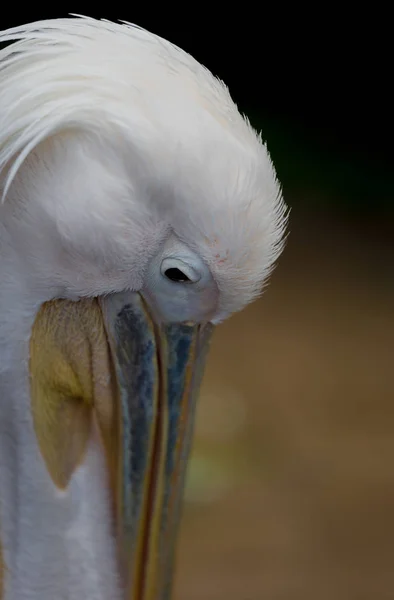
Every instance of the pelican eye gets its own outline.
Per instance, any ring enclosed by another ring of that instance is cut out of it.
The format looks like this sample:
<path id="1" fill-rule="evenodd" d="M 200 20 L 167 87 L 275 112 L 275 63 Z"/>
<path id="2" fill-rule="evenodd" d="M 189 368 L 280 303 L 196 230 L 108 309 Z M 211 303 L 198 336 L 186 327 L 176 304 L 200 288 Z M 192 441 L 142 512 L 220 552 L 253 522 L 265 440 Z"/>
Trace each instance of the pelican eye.
<path id="1" fill-rule="evenodd" d="M 163 259 L 160 270 L 162 275 L 168 280 L 176 283 L 191 284 L 197 283 L 201 278 L 201 274 L 198 269 L 193 267 L 190 260 L 183 260 L 183 258 L 170 256 Z"/>
<path id="2" fill-rule="evenodd" d="M 208 267 L 200 256 L 179 240 L 172 234 L 165 242 L 157 254 L 151 260 L 147 267 L 142 293 L 155 315 L 161 323 L 202 323 L 210 320 L 218 304 L 218 288 Z"/>
<path id="3" fill-rule="evenodd" d="M 167 268 L 165 272 L 165 276 L 169 279 L 174 282 L 191 282 L 190 278 L 182 271 L 180 269 L 176 268 Z"/>

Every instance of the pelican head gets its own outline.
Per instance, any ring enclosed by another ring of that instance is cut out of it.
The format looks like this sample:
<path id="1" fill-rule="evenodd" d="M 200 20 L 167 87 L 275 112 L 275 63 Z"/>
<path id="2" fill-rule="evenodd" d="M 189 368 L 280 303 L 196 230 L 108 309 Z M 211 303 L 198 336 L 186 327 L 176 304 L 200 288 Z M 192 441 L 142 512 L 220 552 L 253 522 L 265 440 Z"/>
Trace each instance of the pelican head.
<path id="1" fill-rule="evenodd" d="M 164 600 L 170 596 L 175 541 L 196 396 L 212 327 L 257 298 L 282 248 L 286 217 L 278 182 L 265 145 L 233 103 L 225 86 L 189 55 L 168 42 L 136 26 L 76 17 L 34 23 L 0 32 L 0 43 L 11 42 L 0 53 L 0 600 Z"/>

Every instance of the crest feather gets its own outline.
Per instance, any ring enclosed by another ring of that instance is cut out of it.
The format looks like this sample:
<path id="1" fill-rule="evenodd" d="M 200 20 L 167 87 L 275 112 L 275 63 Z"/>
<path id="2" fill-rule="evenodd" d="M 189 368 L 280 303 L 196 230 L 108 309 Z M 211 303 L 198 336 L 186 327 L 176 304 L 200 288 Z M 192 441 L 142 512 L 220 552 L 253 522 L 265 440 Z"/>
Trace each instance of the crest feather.
<path id="1" fill-rule="evenodd" d="M 172 78 L 171 87 L 189 88 L 189 93 L 202 94 L 217 118 L 231 118 L 231 113 L 238 111 L 231 99 L 226 86 L 188 54 L 170 42 L 136 25 L 124 22 L 116 23 L 82 17 L 45 20 L 16 27 L 0 32 L 0 43 L 15 42 L 0 50 L 0 172 L 12 161 L 3 192 L 4 198 L 16 173 L 26 157 L 41 141 L 61 130 L 75 126 L 99 131 L 106 126 L 133 127 L 130 103 L 144 101 L 142 90 L 149 84 L 152 93 L 164 93 L 168 77 Z M 146 122 L 146 133 L 150 125 Z"/>

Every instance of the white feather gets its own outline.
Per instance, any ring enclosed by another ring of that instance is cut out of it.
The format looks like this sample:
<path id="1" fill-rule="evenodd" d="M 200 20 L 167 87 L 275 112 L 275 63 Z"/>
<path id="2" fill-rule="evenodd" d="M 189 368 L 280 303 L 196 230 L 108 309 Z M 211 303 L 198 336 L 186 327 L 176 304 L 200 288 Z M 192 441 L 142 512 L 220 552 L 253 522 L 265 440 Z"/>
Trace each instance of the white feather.
<path id="1" fill-rule="evenodd" d="M 79 172 L 95 178 L 99 167 L 107 168 L 106 147 L 125 168 L 123 174 L 108 170 L 108 183 L 100 182 L 111 193 L 115 174 L 120 178 L 115 187 L 123 187 L 130 203 L 138 203 L 138 212 L 143 212 L 148 202 L 153 202 L 157 215 L 195 245 L 216 274 L 223 293 L 221 301 L 223 312 L 234 312 L 256 296 L 281 250 L 285 221 L 285 209 L 273 167 L 266 149 L 247 121 L 241 117 L 225 86 L 190 56 L 172 44 L 136 26 L 117 24 L 85 18 L 45 21 L 12 29 L 0 34 L 0 41 L 20 40 L 0 52 L 0 169 L 5 175 L 2 194 L 6 196 L 23 163 L 40 142 L 56 134 L 74 131 L 97 142 L 96 164 L 92 166 L 81 156 Z M 116 215 L 116 197 L 107 194 L 103 200 Z M 38 177 L 37 172 L 25 171 L 25 182 Z M 97 197 L 89 208 L 98 210 L 101 198 Z M 62 202 L 55 194 L 48 191 L 52 202 Z M 16 182 L 15 196 L 20 195 L 21 182 Z M 74 211 L 73 199 L 69 198 L 69 211 Z"/>
<path id="2" fill-rule="evenodd" d="M 82 18 L 43 21 L 0 32 L 0 42 L 16 42 L 0 50 L 0 193 L 3 199 L 0 210 L 0 526 L 7 568 L 6 583 L 13 582 L 5 600 L 51 600 L 62 597 L 94 600 L 115 599 L 120 595 L 114 565 L 113 546 L 108 529 L 109 510 L 100 478 L 100 469 L 93 452 L 64 498 L 58 499 L 40 458 L 31 421 L 28 376 L 28 341 L 37 308 L 49 298 L 90 296 L 129 289 L 141 290 L 149 263 L 171 232 L 207 263 L 220 293 L 214 321 L 220 321 L 258 296 L 282 248 L 286 222 L 285 207 L 269 155 L 259 136 L 239 113 L 225 86 L 189 55 L 168 42 L 136 26 Z M 94 563 L 100 570 L 100 560 L 114 566 L 102 580 L 90 572 Z M 62 534 L 80 528 L 80 534 L 64 543 Z M 86 500 L 87 489 L 98 499 L 90 507 Z M 64 582 L 64 567 L 69 570 L 68 584 Z M 45 563 L 49 547 L 52 560 Z M 76 576 L 79 567 L 86 577 Z"/>

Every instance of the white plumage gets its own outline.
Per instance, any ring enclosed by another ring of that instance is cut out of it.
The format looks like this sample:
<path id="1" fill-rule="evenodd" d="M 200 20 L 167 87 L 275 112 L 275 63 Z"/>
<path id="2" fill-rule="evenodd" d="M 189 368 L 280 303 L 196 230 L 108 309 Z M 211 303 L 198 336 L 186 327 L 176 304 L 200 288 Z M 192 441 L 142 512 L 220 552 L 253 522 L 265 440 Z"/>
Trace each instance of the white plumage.
<path id="1" fill-rule="evenodd" d="M 285 225 L 285 208 L 268 151 L 250 125 L 239 113 L 224 84 L 182 50 L 137 26 L 80 18 L 43 21 L 0 32 L 0 42 L 16 41 L 0 51 L 0 226 L 0 538 L 3 543 L 4 562 L 14 575 L 5 600 L 104 599 L 121 597 L 109 527 L 107 500 L 99 475 L 102 469 L 94 438 L 85 462 L 63 495 L 53 490 L 38 451 L 29 411 L 28 366 L 28 340 L 37 310 L 45 301 L 55 298 L 79 299 L 128 290 L 145 290 L 150 263 L 170 237 L 185 245 L 207 265 L 218 292 L 212 309 L 212 293 L 201 286 L 188 304 L 187 318 L 207 316 L 215 323 L 245 306 L 258 295 L 281 249 Z M 89 488 L 96 500 L 88 511 L 83 499 Z M 105 559 L 111 566 L 105 574 L 92 568 Z"/>

